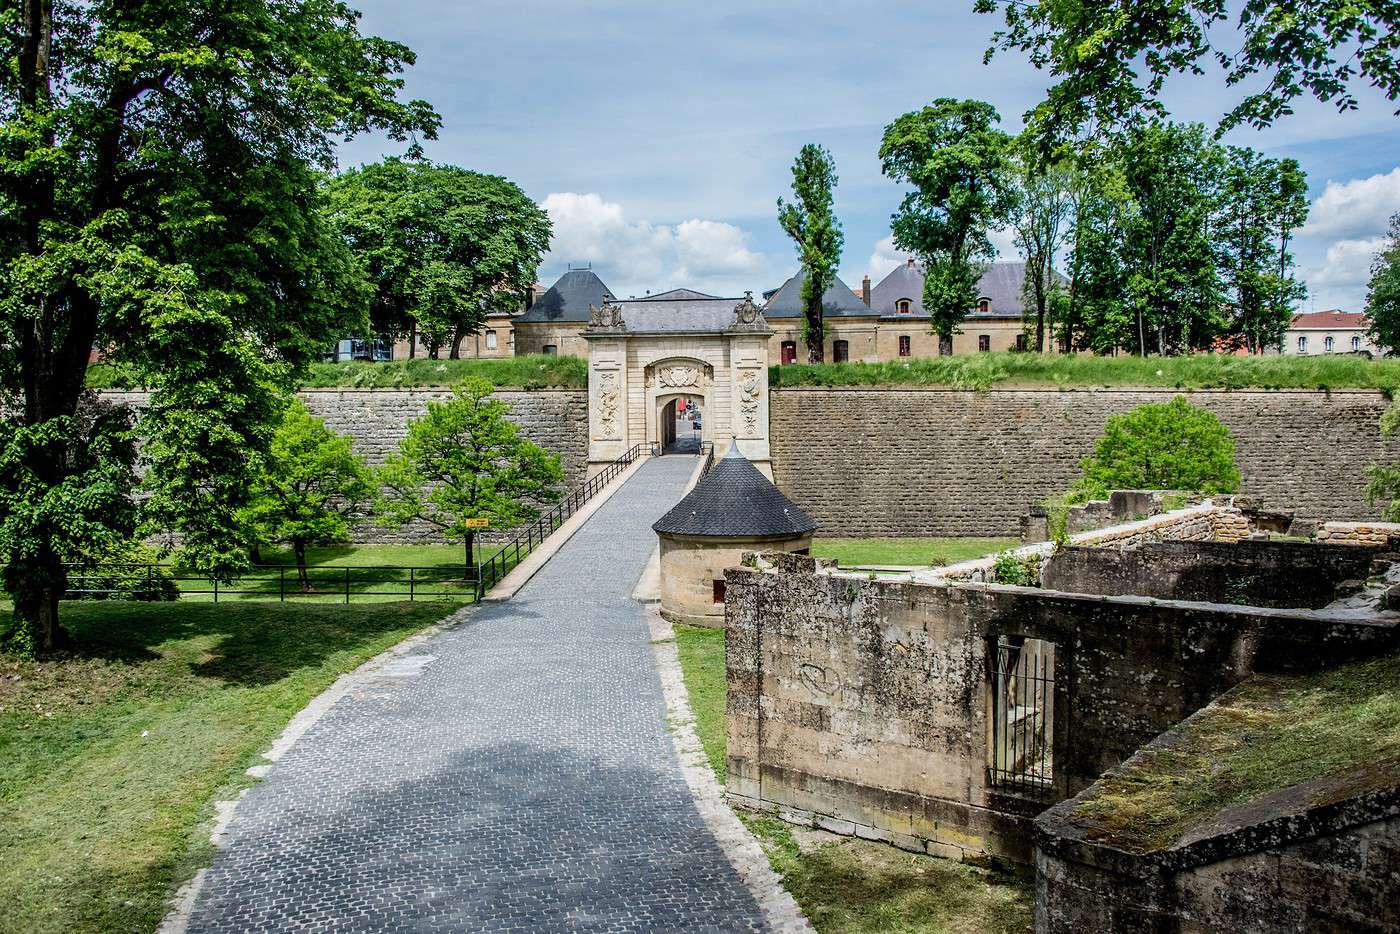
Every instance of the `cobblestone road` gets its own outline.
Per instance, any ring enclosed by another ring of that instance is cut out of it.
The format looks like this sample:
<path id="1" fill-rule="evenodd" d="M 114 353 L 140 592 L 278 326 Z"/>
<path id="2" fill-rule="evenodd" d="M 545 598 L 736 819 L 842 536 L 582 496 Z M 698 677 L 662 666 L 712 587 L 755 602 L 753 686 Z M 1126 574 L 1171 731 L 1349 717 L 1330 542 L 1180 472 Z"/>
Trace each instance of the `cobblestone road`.
<path id="1" fill-rule="evenodd" d="M 315 930 L 400 931 L 762 931 L 758 908 L 697 814 L 676 763 L 642 609 L 629 596 L 656 542 L 649 525 L 678 499 L 696 458 L 673 456 L 648 461 L 509 603 L 487 606 L 457 628 L 428 640 L 409 658 L 432 656 L 417 675 L 412 661 L 337 702 L 239 803 L 230 828 L 230 842 L 216 857 L 190 918 L 190 932 Z"/>

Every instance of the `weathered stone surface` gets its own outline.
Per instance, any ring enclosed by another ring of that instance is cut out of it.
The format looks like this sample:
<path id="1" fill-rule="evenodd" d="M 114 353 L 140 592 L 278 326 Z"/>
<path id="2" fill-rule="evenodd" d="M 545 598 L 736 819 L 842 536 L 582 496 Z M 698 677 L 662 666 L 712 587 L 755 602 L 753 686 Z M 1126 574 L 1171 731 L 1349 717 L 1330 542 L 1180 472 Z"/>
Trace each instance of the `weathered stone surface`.
<path id="1" fill-rule="evenodd" d="M 1090 453 L 1108 417 L 1148 402 L 1166 402 L 1179 393 L 1168 390 L 947 390 L 779 388 L 771 393 L 771 444 L 775 482 L 830 535 L 869 536 L 1018 535 L 1021 516 L 1048 496 L 1064 491 L 1077 474 L 1080 460 Z M 1191 402 L 1215 412 L 1235 438 L 1243 491 L 1258 497 L 1262 509 L 1295 510 L 1299 518 L 1363 519 L 1378 512 L 1365 501 L 1366 466 L 1395 458 L 1400 446 L 1380 438 L 1377 421 L 1390 402 L 1377 391 L 1237 391 L 1184 392 Z"/>

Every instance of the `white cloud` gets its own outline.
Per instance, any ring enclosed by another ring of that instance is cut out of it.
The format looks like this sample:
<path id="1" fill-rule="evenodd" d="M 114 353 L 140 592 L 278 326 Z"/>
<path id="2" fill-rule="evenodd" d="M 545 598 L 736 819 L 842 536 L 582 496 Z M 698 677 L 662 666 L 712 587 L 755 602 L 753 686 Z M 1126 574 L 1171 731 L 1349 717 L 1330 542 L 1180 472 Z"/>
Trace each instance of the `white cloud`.
<path id="1" fill-rule="evenodd" d="M 1361 310 L 1364 305 L 1366 290 L 1370 275 L 1370 268 L 1375 255 L 1385 244 L 1384 236 L 1341 240 L 1330 245 L 1321 264 L 1305 269 L 1303 277 L 1309 288 L 1309 306 L 1318 310 L 1336 307 L 1345 310 Z"/>
<path id="2" fill-rule="evenodd" d="M 894 237 L 890 235 L 878 241 L 867 263 L 867 272 L 873 283 L 878 283 L 892 271 L 906 261 L 907 255 L 897 249 L 894 243 Z"/>
<path id="3" fill-rule="evenodd" d="M 1342 182 L 1329 180 L 1321 194 L 1313 201 L 1308 222 L 1299 232 L 1305 235 L 1325 237 L 1356 238 L 1376 235 L 1385 230 L 1390 216 L 1400 210 L 1400 166 L 1390 172 Z"/>
<path id="4" fill-rule="evenodd" d="M 755 288 L 754 279 L 766 270 L 767 258 L 749 247 L 749 233 L 731 224 L 698 218 L 686 220 L 675 226 L 654 224 L 646 220 L 628 220 L 621 204 L 605 200 L 596 193 L 553 192 L 540 203 L 555 225 L 546 267 L 560 267 L 569 262 L 591 261 L 611 288 L 622 297 L 681 286 L 733 294 L 743 288 Z"/>

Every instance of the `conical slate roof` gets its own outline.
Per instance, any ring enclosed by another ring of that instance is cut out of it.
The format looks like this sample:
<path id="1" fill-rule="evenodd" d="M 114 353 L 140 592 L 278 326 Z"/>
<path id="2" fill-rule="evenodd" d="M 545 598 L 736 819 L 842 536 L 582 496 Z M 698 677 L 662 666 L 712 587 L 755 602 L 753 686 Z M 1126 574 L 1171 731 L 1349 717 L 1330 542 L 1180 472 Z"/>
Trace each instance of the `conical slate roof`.
<path id="1" fill-rule="evenodd" d="M 816 530 L 816 523 L 793 503 L 740 452 L 737 445 L 732 445 L 729 450 L 679 503 L 653 525 L 654 531 L 663 534 L 742 538 L 757 537 L 799 536 Z"/>

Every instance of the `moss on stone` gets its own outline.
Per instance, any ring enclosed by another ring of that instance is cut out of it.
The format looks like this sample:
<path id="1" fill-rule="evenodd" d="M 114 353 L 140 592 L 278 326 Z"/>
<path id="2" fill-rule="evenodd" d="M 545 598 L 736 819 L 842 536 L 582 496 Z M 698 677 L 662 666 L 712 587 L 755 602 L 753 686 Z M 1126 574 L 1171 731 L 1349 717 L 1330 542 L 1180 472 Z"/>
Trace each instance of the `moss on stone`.
<path id="1" fill-rule="evenodd" d="M 1305 676 L 1256 675 L 1174 730 L 1162 744 L 1148 748 L 1097 782 L 1095 790 L 1075 807 L 1070 819 L 1084 830 L 1086 838 L 1140 854 L 1170 847 L 1191 830 L 1229 808 L 1290 787 L 1369 764 L 1400 769 L 1400 656 L 1391 656 Z"/>

